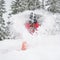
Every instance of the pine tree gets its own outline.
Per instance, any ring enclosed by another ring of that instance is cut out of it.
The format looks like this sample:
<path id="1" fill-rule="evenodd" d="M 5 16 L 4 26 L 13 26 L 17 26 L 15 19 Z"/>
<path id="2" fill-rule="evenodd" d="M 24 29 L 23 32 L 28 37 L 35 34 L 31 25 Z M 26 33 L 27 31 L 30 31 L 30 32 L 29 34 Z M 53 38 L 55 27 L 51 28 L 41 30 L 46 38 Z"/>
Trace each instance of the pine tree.
<path id="1" fill-rule="evenodd" d="M 2 18 L 3 14 L 3 13 L 7 12 L 6 11 L 4 7 L 5 5 L 5 1 L 4 0 L 0 0 L 0 15 Z"/>
<path id="2" fill-rule="evenodd" d="M 44 0 L 42 0 L 42 8 L 44 9 L 45 8 L 44 5 Z"/>
<path id="3" fill-rule="evenodd" d="M 18 13 L 19 4 L 19 0 L 15 0 L 17 1 L 13 1 L 11 6 L 12 14 L 14 14 Z"/>
<path id="4" fill-rule="evenodd" d="M 59 12 L 60 14 L 60 0 L 57 0 L 56 7 L 56 12 Z"/>
<path id="5" fill-rule="evenodd" d="M 28 0 L 27 4 L 28 2 L 28 10 L 34 10 L 40 8 L 40 1 L 38 0 Z"/>
<path id="6" fill-rule="evenodd" d="M 14 14 L 25 11 L 26 10 L 34 10 L 40 8 L 40 1 L 38 0 L 16 0 L 12 2 L 11 8 L 12 14 Z"/>
<path id="7" fill-rule="evenodd" d="M 0 40 L 5 39 L 7 35 L 6 29 L 4 28 L 6 28 L 5 21 L 3 18 L 3 14 L 6 12 L 4 7 L 5 5 L 4 6 L 5 1 L 4 0 L 0 0 Z"/>
<path id="8" fill-rule="evenodd" d="M 60 0 L 48 0 L 46 5 L 49 6 L 48 9 L 48 11 L 50 11 L 54 13 L 59 12 L 60 12 Z"/>
<path id="9" fill-rule="evenodd" d="M 6 34 L 6 39 L 10 39 L 11 38 L 11 34 L 9 33 L 11 33 L 10 29 L 11 23 L 9 20 L 6 24 L 6 28 L 5 28 L 7 35 Z"/>
<path id="10" fill-rule="evenodd" d="M 0 17 L 0 40 L 5 39 L 7 34 L 6 33 L 5 26 L 6 28 L 5 22 L 1 16 Z"/>

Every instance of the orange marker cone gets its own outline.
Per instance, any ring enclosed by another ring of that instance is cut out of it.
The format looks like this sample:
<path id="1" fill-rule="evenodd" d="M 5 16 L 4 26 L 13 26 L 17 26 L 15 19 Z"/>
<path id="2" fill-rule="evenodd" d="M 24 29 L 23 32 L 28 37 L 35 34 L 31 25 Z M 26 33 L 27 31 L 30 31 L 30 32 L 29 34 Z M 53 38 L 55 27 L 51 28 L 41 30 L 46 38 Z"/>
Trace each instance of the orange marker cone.
<path id="1" fill-rule="evenodd" d="M 27 48 L 27 42 L 24 41 L 22 44 L 22 46 L 21 50 L 26 50 Z"/>

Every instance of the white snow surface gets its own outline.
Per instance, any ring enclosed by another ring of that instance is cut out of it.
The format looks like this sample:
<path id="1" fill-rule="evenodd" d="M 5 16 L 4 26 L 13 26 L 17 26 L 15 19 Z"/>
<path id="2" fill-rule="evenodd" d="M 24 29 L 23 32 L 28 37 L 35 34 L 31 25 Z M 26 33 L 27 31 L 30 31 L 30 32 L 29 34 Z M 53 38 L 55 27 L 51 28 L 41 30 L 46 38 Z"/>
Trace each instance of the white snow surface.
<path id="1" fill-rule="evenodd" d="M 58 35 L 52 36 L 54 35 L 50 36 L 37 36 L 35 39 L 34 37 L 32 38 L 30 39 L 32 40 L 28 39 L 29 40 L 31 41 L 25 41 L 27 42 L 27 50 L 23 51 L 24 50 L 21 50 L 22 41 L 24 41 L 20 39 L 18 40 L 9 40 L 1 41 L 0 44 L 0 60 L 60 60 L 60 36 Z"/>
<path id="2" fill-rule="evenodd" d="M 0 41 L 0 60 L 60 60 L 60 35 L 56 34 L 57 35 L 51 35 L 49 31 L 50 30 L 52 30 L 54 25 L 55 25 L 55 21 L 56 15 L 54 15 L 50 13 L 43 10 L 36 10 L 34 11 L 33 12 L 41 16 L 39 20 L 42 20 L 42 24 L 38 29 L 38 31 L 37 31 L 32 35 L 28 32 L 24 25 L 27 20 L 28 22 L 29 18 L 29 13 L 30 15 L 31 11 L 25 11 L 25 12 L 14 15 L 10 18 L 11 22 L 12 20 L 14 24 L 13 23 L 12 30 L 13 30 L 14 28 L 15 32 L 19 33 L 22 38 L 17 39 L 13 40 L 13 39 L 8 40 Z M 21 50 L 22 45 L 22 41 L 23 42 L 26 41 L 27 43 L 27 49 L 25 51 Z"/>

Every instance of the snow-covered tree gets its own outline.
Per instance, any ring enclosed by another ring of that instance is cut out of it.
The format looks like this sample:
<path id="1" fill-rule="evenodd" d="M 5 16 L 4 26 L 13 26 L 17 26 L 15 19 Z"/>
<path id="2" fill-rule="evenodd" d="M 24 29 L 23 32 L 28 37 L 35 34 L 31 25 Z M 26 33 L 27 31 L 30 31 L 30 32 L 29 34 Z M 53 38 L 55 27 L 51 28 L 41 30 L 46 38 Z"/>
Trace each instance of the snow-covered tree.
<path id="1" fill-rule="evenodd" d="M 41 5 L 43 9 L 45 8 L 44 5 L 44 0 L 42 0 L 42 1 Z"/>
<path id="2" fill-rule="evenodd" d="M 59 12 L 60 12 L 60 0 L 48 0 L 46 5 L 49 6 L 48 9 L 48 11 L 50 11 L 54 13 Z"/>
<path id="3" fill-rule="evenodd" d="M 7 35 L 6 31 L 6 27 L 4 19 L 0 16 L 0 40 L 5 39 Z"/>
<path id="4" fill-rule="evenodd" d="M 28 2 L 28 5 L 27 9 L 30 10 L 34 10 L 40 8 L 40 1 L 38 0 L 28 0 L 27 4 Z"/>
<path id="5" fill-rule="evenodd" d="M 4 13 L 6 12 L 4 5 L 5 7 L 5 1 L 4 0 L 0 0 L 0 15 L 2 18 L 3 14 Z"/>
<path id="6" fill-rule="evenodd" d="M 40 8 L 40 1 L 38 0 L 16 0 L 12 2 L 11 8 L 12 14 L 14 14 L 25 11 L 26 10 L 34 10 Z"/>
<path id="7" fill-rule="evenodd" d="M 5 1 L 4 0 L 0 0 L 0 40 L 7 38 L 5 37 L 9 35 L 7 33 L 6 30 L 6 26 L 4 18 L 3 20 L 3 15 L 6 11 L 4 5 L 5 7 L 4 3 L 5 5 Z"/>
<path id="8" fill-rule="evenodd" d="M 6 23 L 6 28 L 5 28 L 7 35 L 6 39 L 10 39 L 11 38 L 11 34 L 9 33 L 11 33 L 10 29 L 11 25 L 11 22 L 9 21 L 7 22 Z"/>

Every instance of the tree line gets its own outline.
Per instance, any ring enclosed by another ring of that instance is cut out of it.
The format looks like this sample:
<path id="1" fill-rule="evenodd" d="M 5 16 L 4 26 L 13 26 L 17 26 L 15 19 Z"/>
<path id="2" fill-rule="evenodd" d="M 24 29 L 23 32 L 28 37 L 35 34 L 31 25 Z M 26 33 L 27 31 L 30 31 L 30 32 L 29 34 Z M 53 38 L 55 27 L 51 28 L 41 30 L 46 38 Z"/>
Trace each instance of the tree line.
<path id="1" fill-rule="evenodd" d="M 31 10 L 42 9 L 40 8 L 45 9 L 50 12 L 55 13 L 60 13 L 60 0 L 40 0 L 42 1 L 36 0 L 15 0 L 11 2 L 11 7 L 10 5 L 11 9 L 11 13 L 10 11 L 9 15 L 15 14 L 19 14 L 17 13 L 22 12 L 26 10 Z M 11 24 L 12 23 L 8 21 L 8 22 L 5 21 L 3 17 L 3 14 L 7 12 L 5 6 L 5 1 L 4 0 L 0 0 L 0 40 L 6 39 L 10 39 L 11 37 L 10 32 L 10 28 L 9 28 Z M 46 8 L 47 6 L 47 10 Z"/>

